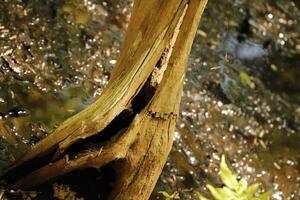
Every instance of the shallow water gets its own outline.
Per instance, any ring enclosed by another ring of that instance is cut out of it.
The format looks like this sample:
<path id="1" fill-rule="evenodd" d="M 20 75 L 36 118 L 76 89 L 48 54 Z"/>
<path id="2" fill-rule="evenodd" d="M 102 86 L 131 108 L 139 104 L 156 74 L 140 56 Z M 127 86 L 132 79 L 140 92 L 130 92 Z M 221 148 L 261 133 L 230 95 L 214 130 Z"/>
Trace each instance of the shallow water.
<path id="1" fill-rule="evenodd" d="M 272 190 L 274 199 L 300 199 L 300 106 L 300 87 L 296 79 L 300 74 L 300 6 L 298 1 L 268 0 L 228 0 L 224 1 L 210 0 L 198 30 L 189 62 L 181 108 L 181 113 L 174 139 L 174 146 L 153 195 L 152 199 L 160 198 L 157 192 L 161 190 L 170 192 L 193 189 L 189 192 L 182 192 L 182 199 L 196 199 L 193 190 L 206 192 L 205 183 L 221 185 L 217 172 L 221 155 L 225 154 L 233 169 L 250 182 L 262 182 L 260 190 Z M 43 138 L 65 119 L 88 106 L 101 92 L 107 82 L 120 50 L 129 17 L 131 4 L 128 0 L 103 2 L 99 0 L 51 1 L 0 0 L 0 89 L 0 100 L 1 168 L 5 167 L 33 144 Z"/>
<path id="2" fill-rule="evenodd" d="M 9 149 L 4 145 L 3 153 L 10 155 L 10 160 L 14 160 L 19 154 L 29 148 L 33 144 L 45 136 L 64 120 L 86 107 L 99 95 L 109 79 L 109 75 L 118 55 L 129 12 L 128 4 L 121 3 L 112 8 L 111 4 L 100 1 L 92 4 L 88 1 L 2 1 L 0 5 L 1 14 L 0 19 L 0 51 L 1 57 L 0 106 L 1 122 L 0 126 L 1 134 L 7 143 L 11 144 Z M 10 153 L 13 149 L 20 151 L 15 155 Z"/>
<path id="3" fill-rule="evenodd" d="M 287 2 L 279 1 L 227 1 L 220 3 L 216 1 L 210 1 L 201 23 L 194 44 L 186 80 L 184 96 L 182 102 L 181 118 L 178 123 L 174 147 L 160 181 L 158 185 L 168 191 L 180 190 L 184 188 L 191 188 L 205 192 L 206 183 L 217 185 L 221 184 L 217 174 L 221 154 L 225 154 L 236 171 L 250 182 L 262 182 L 261 189 L 273 191 L 273 199 L 300 199 L 300 179 L 299 112 L 299 85 L 296 78 L 300 71 L 298 63 L 300 59 L 299 42 L 299 6 L 292 1 Z M 188 195 L 183 193 L 184 199 L 194 199 L 191 191 Z"/>

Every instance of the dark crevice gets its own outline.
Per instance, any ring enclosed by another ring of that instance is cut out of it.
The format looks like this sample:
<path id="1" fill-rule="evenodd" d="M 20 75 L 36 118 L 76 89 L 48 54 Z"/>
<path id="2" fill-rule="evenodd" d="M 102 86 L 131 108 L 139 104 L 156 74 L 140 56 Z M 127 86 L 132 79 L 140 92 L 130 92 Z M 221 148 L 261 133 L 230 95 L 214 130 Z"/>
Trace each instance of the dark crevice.
<path id="1" fill-rule="evenodd" d="M 103 167 L 99 170 L 92 168 L 88 168 L 71 172 L 59 178 L 54 179 L 36 188 L 32 189 L 36 190 L 40 195 L 36 198 L 42 200 L 54 199 L 53 194 L 53 184 L 56 183 L 61 184 L 68 185 L 72 191 L 76 192 L 76 197 L 80 198 L 81 197 L 88 200 L 101 199 L 107 199 L 115 184 L 116 180 L 116 172 L 113 166 L 115 162 L 113 162 Z"/>
<path id="2" fill-rule="evenodd" d="M 98 148 L 106 142 L 110 141 L 112 137 L 119 135 L 126 131 L 132 122 L 135 116 L 143 110 L 151 100 L 155 93 L 156 89 L 155 87 L 151 86 L 150 81 L 151 83 L 151 74 L 141 89 L 136 96 L 132 99 L 131 104 L 131 108 L 123 110 L 119 115 L 112 120 L 110 124 L 103 129 L 100 133 L 80 141 L 74 144 L 66 150 L 65 154 L 70 155 L 71 160 L 75 156 L 80 152 L 86 150 L 90 148 Z"/>
<path id="3" fill-rule="evenodd" d="M 154 95 L 158 85 L 154 86 L 151 83 L 152 76 L 152 72 L 143 86 L 139 93 L 138 93 L 132 101 L 132 108 L 134 113 L 139 113 L 143 110 L 142 109 L 146 107 L 147 105 L 151 100 Z M 160 58 L 156 64 L 154 70 L 157 69 L 161 69 L 164 60 L 168 53 L 170 49 L 166 48 L 165 48 L 162 53 L 162 54 Z"/>
<path id="4" fill-rule="evenodd" d="M 75 143 L 65 151 L 66 152 L 55 160 L 61 159 L 64 155 L 69 155 L 69 159 L 73 159 L 80 153 L 90 149 L 95 149 L 95 148 L 99 149 L 101 145 L 110 140 L 113 136 L 119 134 L 122 130 L 126 130 L 132 121 L 135 115 L 131 110 L 126 109 L 122 112 L 115 118 L 112 121 L 106 128 L 98 134 Z M 57 148 L 55 147 L 46 155 L 42 157 L 38 157 L 23 164 L 15 169 L 11 172 L 7 173 L 3 178 L 7 180 L 8 185 L 12 184 L 17 180 L 29 173 L 38 169 L 50 163 L 55 153 Z"/>
<path id="5" fill-rule="evenodd" d="M 151 78 L 151 73 L 148 79 L 139 92 L 132 100 L 131 108 L 123 110 L 119 115 L 112 120 L 110 124 L 105 127 L 101 132 L 95 135 L 85 139 L 77 142 L 69 147 L 58 159 L 59 159 L 66 155 L 69 155 L 70 159 L 74 159 L 78 154 L 87 150 L 92 149 L 99 148 L 112 139 L 112 138 L 121 134 L 127 129 L 132 122 L 135 116 L 142 111 L 143 108 L 145 108 L 152 98 L 155 93 L 156 89 L 155 87 L 151 86 L 150 82 Z M 57 146 L 55 146 L 45 155 L 33 159 L 19 166 L 10 172 L 4 175 L 3 179 L 7 180 L 7 185 L 11 185 L 17 180 L 29 173 L 38 169 L 50 163 L 57 149 Z"/>
<path id="6" fill-rule="evenodd" d="M 142 111 L 146 107 L 153 97 L 155 93 L 157 87 L 153 87 L 151 84 L 152 72 L 145 83 L 135 97 L 131 100 L 131 107 L 124 110 L 116 117 L 112 120 L 110 124 L 105 127 L 102 131 L 95 135 L 85 139 L 77 142 L 69 147 L 60 157 L 56 158 L 56 160 L 61 158 L 68 154 L 70 159 L 75 159 L 77 155 L 90 149 L 98 149 L 102 146 L 107 142 L 112 141 L 112 137 L 117 137 L 126 131 L 134 119 L 136 115 Z M 52 162 L 53 156 L 57 150 L 57 144 L 45 155 L 39 156 L 25 163 L 6 174 L 2 177 L 7 181 L 8 186 L 13 184 L 17 180 L 34 171 L 42 167 L 47 165 Z M 159 68 L 165 52 L 164 52 L 161 57 L 157 62 L 156 67 Z M 101 168 L 102 171 L 109 170 L 110 164 Z M 73 173 L 75 174 L 77 173 L 82 174 L 82 169 L 81 173 L 77 170 Z M 73 175 L 68 174 L 64 176 L 66 178 Z M 84 182 L 82 181 L 77 181 L 77 183 Z M 87 172 L 90 174 L 95 172 Z M 97 188 L 101 187 L 97 184 Z M 110 191 L 107 187 L 106 191 Z M 90 183 L 87 180 L 86 183 Z M 11 68 L 8 69 L 12 70 Z"/>
<path id="7" fill-rule="evenodd" d="M 117 117 L 113 119 L 111 123 L 103 129 L 100 133 L 90 137 L 83 140 L 81 140 L 70 146 L 65 152 L 65 154 L 70 155 L 70 159 L 73 159 L 80 152 L 90 149 L 100 148 L 104 143 L 110 141 L 111 138 L 125 131 L 131 123 L 133 120 L 135 115 L 133 111 L 129 109 L 125 109 L 127 110 L 122 111 Z"/>
<path id="8" fill-rule="evenodd" d="M 147 81 L 144 85 L 140 91 L 132 101 L 132 109 L 134 113 L 139 113 L 141 112 L 143 108 L 145 108 L 152 98 L 153 97 L 156 90 L 156 88 L 152 86 L 151 86 L 150 82 L 150 78 L 149 77 Z"/>

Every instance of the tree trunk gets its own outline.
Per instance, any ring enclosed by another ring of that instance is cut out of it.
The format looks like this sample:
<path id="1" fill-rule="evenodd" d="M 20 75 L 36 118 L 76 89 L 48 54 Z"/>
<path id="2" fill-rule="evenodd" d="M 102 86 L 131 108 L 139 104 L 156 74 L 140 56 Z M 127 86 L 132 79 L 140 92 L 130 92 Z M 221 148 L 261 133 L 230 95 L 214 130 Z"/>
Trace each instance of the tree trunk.
<path id="1" fill-rule="evenodd" d="M 112 162 L 117 175 L 117 180 L 109 199 L 148 199 L 159 176 L 172 146 L 175 123 L 178 115 L 183 83 L 188 57 L 196 30 L 207 0 L 135 0 L 129 25 L 126 35 L 125 42 L 116 66 L 112 73 L 111 80 L 99 98 L 88 108 L 68 119 L 46 138 L 38 143 L 8 169 L 9 175 L 26 165 L 30 165 L 30 161 L 48 157 L 47 162 L 32 167 L 29 172 L 13 183 L 14 188 L 28 189 L 75 170 L 92 167 L 98 169 Z M 83 143 L 88 143 L 89 147 L 84 149 L 78 148 Z"/>

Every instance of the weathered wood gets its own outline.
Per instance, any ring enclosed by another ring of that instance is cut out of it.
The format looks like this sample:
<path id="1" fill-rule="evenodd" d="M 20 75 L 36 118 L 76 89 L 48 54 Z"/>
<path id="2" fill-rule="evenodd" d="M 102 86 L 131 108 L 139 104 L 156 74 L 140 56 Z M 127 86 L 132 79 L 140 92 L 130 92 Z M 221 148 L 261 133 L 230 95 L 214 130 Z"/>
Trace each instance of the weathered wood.
<path id="1" fill-rule="evenodd" d="M 117 188 L 111 198 L 124 200 L 133 199 L 148 199 L 162 170 L 164 164 L 171 149 L 173 141 L 173 134 L 176 120 L 175 119 L 179 112 L 179 105 L 181 97 L 185 71 L 189 54 L 194 36 L 196 32 L 198 24 L 204 8 L 207 2 L 206 0 L 191 0 L 189 4 L 174 47 L 174 50 L 171 56 L 167 70 L 150 104 L 145 108 L 148 112 L 144 127 L 140 132 L 141 137 L 135 142 L 134 148 L 131 148 L 128 154 L 126 165 L 122 169 L 122 175 Z"/>
<path id="2" fill-rule="evenodd" d="M 162 80 L 158 81 L 158 85 L 153 96 L 148 104 L 144 107 L 140 113 L 136 113 L 134 119 L 126 130 L 120 132 L 108 141 L 90 152 L 80 152 L 73 159 L 69 159 L 67 155 L 61 159 L 57 159 L 52 163 L 34 171 L 15 183 L 14 188 L 30 188 L 71 171 L 90 167 L 99 168 L 113 161 L 121 161 L 122 165 L 117 167 L 117 181 L 114 189 L 110 195 L 110 199 L 126 200 L 131 199 L 137 199 L 141 200 L 148 199 L 159 176 L 172 146 L 174 129 L 178 113 L 186 67 L 194 36 L 200 19 L 206 4 L 208 0 L 171 0 L 167 1 L 155 0 L 136 0 L 123 49 L 116 68 L 113 73 L 111 82 L 103 93 L 91 107 L 68 120 L 46 139 L 36 146 L 12 167 L 15 167 L 31 159 L 44 154 L 57 145 L 61 154 L 67 147 L 80 139 L 83 139 L 97 133 L 108 125 L 121 111 L 130 106 L 132 100 L 138 93 L 147 80 L 161 56 L 165 47 L 172 48 L 167 51 L 169 59 L 165 62 L 166 68 L 162 70 Z"/>
<path id="3" fill-rule="evenodd" d="M 12 169 L 36 157 L 43 156 L 53 150 L 53 148 L 58 148 L 59 153 L 62 153 L 65 149 L 78 140 L 84 139 L 98 133 L 106 127 L 121 111 L 130 106 L 131 101 L 139 91 L 149 76 L 160 57 L 164 48 L 169 42 L 180 16 L 186 4 L 187 0 L 177 0 L 161 1 L 156 0 L 152 1 L 140 1 L 134 5 L 133 12 L 126 36 L 124 47 L 116 66 L 112 73 L 112 77 L 109 83 L 99 98 L 91 105 L 86 109 L 63 122 L 57 129 L 46 138 L 35 145 L 32 149 L 16 162 L 10 169 Z"/>

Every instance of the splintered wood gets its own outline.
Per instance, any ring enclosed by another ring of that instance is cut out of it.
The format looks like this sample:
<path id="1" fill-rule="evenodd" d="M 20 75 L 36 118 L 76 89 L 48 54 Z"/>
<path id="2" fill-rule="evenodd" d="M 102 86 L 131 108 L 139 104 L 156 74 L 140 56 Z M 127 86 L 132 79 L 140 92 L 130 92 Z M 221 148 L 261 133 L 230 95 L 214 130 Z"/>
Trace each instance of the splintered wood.
<path id="1" fill-rule="evenodd" d="M 58 177 L 75 170 L 91 167 L 98 169 L 110 163 L 123 163 L 115 168 L 117 176 L 113 191 L 110 194 L 109 199 L 127 200 L 132 199 L 147 200 L 150 195 L 161 172 L 172 146 L 173 140 L 173 134 L 179 110 L 183 84 L 188 58 L 196 31 L 207 0 L 170 0 L 166 1 L 158 0 L 135 0 L 132 13 L 123 48 L 116 67 L 113 71 L 111 79 L 107 87 L 99 98 L 85 110 L 67 120 L 49 136 L 37 144 L 10 168 L 10 172 L 35 158 L 47 155 L 55 155 L 52 162 L 33 170 L 19 179 L 14 184 L 14 188 L 23 188 L 27 189 Z M 96 135 L 101 135 L 106 127 L 123 111 L 130 108 L 132 102 L 149 79 L 155 88 L 153 96 L 140 112 L 134 113 L 134 118 L 126 129 L 119 130 L 116 134 L 90 151 L 78 152 L 70 159 L 65 150 L 78 141 Z"/>
<path id="2" fill-rule="evenodd" d="M 160 82 L 162 81 L 163 75 L 168 65 L 176 40 L 179 33 L 180 27 L 183 21 L 188 5 L 187 4 L 183 12 L 175 29 L 170 42 L 164 50 L 160 59 L 158 63 L 155 67 L 151 75 L 151 79 L 150 82 L 151 86 L 156 87 L 157 87 Z"/>

